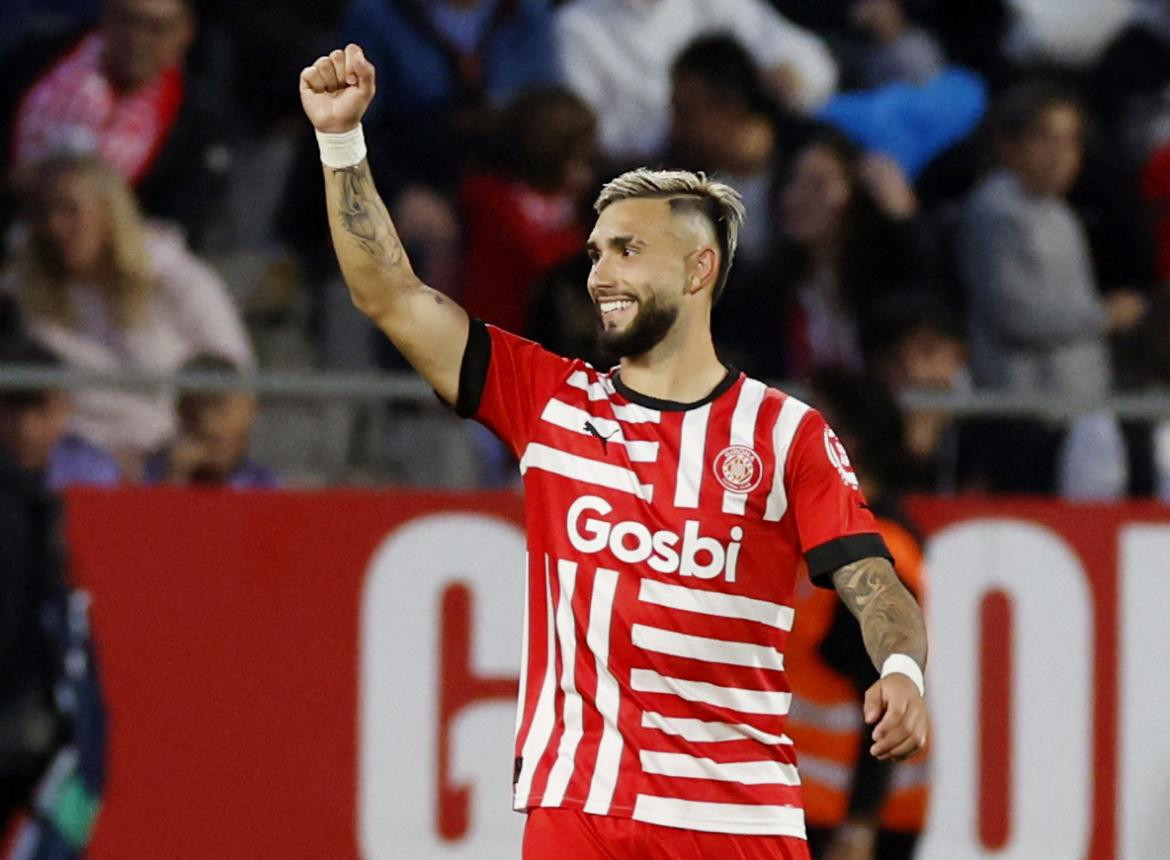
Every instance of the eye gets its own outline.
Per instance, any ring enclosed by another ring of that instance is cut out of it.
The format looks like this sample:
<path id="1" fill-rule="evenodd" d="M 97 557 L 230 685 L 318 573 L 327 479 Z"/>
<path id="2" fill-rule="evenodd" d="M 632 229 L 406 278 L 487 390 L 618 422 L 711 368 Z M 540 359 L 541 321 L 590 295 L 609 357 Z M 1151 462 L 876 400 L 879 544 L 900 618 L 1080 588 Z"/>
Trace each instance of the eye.
<path id="1" fill-rule="evenodd" d="M 596 265 L 598 261 L 600 256 L 598 252 L 594 250 L 589 250 L 587 253 L 589 259 L 592 265 Z"/>
<path id="2" fill-rule="evenodd" d="M 622 257 L 628 257 L 632 256 L 636 254 L 636 249 L 627 246 L 622 249 Z"/>

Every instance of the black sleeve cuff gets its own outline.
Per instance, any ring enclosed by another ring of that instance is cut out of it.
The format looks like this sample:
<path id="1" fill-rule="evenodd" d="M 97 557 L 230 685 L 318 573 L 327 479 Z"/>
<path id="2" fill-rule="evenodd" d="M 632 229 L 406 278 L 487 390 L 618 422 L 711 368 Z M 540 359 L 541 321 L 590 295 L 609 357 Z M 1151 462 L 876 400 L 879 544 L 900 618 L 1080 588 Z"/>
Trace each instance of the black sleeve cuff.
<path id="1" fill-rule="evenodd" d="M 816 546 L 805 553 L 810 578 L 815 585 L 825 588 L 833 588 L 831 574 L 839 568 L 851 563 L 870 557 L 883 557 L 893 562 L 893 558 L 881 536 L 875 532 L 843 536 Z"/>
<path id="2" fill-rule="evenodd" d="M 457 399 L 455 405 L 455 413 L 463 418 L 471 418 L 478 412 L 483 393 L 485 389 L 492 348 L 491 338 L 484 323 L 478 319 L 471 317 L 467 342 L 461 364 Z"/>

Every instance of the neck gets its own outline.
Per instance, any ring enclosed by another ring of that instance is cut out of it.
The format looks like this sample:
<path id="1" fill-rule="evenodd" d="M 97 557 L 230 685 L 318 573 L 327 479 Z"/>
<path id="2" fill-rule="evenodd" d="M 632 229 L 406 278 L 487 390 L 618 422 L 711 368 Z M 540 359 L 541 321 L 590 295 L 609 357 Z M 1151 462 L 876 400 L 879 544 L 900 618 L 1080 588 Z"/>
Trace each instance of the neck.
<path id="1" fill-rule="evenodd" d="M 620 359 L 621 378 L 625 385 L 641 394 L 658 399 L 687 403 L 700 400 L 709 394 L 726 375 L 727 370 L 716 354 L 710 330 L 709 311 L 704 325 L 676 325 L 663 341 L 646 353 Z"/>

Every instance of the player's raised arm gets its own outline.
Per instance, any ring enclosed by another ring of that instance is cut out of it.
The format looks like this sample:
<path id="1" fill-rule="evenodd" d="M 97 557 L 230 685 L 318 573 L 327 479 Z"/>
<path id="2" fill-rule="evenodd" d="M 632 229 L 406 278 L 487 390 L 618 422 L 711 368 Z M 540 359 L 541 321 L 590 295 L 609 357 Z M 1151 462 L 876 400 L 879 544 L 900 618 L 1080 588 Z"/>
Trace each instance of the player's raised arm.
<path id="1" fill-rule="evenodd" d="M 335 50 L 301 71 L 300 94 L 304 110 L 317 132 L 322 154 L 329 222 L 335 251 L 354 304 L 377 325 L 445 400 L 453 404 L 457 399 L 460 367 L 468 333 L 468 317 L 462 308 L 441 293 L 424 285 L 414 272 L 386 208 L 373 183 L 359 124 L 375 93 L 375 71 L 358 46 L 351 44 L 344 50 Z"/>
<path id="2" fill-rule="evenodd" d="M 925 626 L 920 607 L 898 577 L 889 561 L 880 557 L 870 557 L 842 566 L 831 575 L 837 593 L 859 622 L 868 655 L 884 676 L 865 693 L 864 716 L 867 723 L 875 724 L 871 753 L 878 758 L 900 760 L 913 756 L 925 744 L 928 731 L 928 718 L 921 692 L 921 673 L 926 664 L 927 642 Z"/>

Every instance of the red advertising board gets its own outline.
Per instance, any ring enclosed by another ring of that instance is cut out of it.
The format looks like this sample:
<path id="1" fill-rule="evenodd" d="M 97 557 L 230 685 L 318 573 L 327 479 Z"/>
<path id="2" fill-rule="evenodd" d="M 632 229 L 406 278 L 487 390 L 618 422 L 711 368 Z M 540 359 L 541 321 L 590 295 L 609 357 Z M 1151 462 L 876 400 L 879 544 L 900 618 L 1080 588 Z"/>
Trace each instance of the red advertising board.
<path id="1" fill-rule="evenodd" d="M 112 727 L 110 780 L 93 847 L 94 858 L 269 858 L 516 857 L 521 818 L 509 811 L 510 725 L 520 638 L 521 502 L 515 495 L 344 491 L 255 493 L 128 489 L 76 492 L 68 502 L 68 538 L 76 576 L 90 592 Z M 1141 803 L 1151 787 L 1170 784 L 1170 763 L 1141 744 L 1163 742 L 1144 723 L 1165 718 L 1149 711 L 1168 691 L 1140 657 L 1166 644 L 1167 635 L 1146 620 L 1170 585 L 1170 509 L 1155 506 L 1081 507 L 1050 503 L 923 500 L 912 507 L 930 540 L 932 660 L 930 682 L 936 733 L 935 807 L 923 854 L 928 857 L 1040 856 L 1143 857 L 1144 846 L 1165 843 L 1167 823 L 1149 821 Z M 1041 843 L 1056 853 L 1030 853 Z"/>

